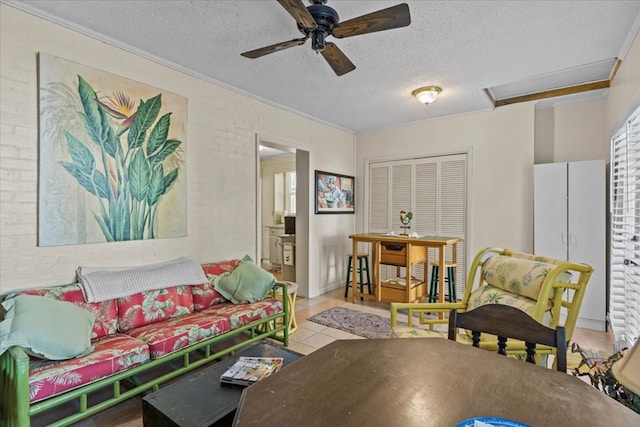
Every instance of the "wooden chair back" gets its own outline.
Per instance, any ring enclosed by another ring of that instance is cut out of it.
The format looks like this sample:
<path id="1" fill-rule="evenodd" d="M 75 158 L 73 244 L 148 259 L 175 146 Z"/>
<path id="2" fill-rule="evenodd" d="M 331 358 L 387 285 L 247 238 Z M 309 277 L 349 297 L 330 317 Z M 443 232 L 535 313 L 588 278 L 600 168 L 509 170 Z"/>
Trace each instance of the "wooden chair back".
<path id="1" fill-rule="evenodd" d="M 451 309 L 449 319 L 448 336 L 450 340 L 456 341 L 458 327 L 472 332 L 473 346 L 480 347 L 480 336 L 482 332 L 498 336 L 498 354 L 507 355 L 507 338 L 524 341 L 526 349 L 526 361 L 535 364 L 536 345 L 544 345 L 556 348 L 555 364 L 558 371 L 566 372 L 566 363 L 567 341 L 564 327 L 559 326 L 554 329 L 545 326 L 517 308 L 501 304 L 486 304 L 469 311 L 460 313 L 455 309 Z"/>

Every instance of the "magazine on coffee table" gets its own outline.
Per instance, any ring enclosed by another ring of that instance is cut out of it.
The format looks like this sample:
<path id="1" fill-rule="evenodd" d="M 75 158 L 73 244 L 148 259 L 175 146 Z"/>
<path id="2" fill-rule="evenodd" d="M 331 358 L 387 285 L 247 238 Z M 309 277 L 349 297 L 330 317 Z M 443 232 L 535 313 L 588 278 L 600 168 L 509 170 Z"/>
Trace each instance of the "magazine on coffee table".
<path id="1" fill-rule="evenodd" d="M 224 383 L 242 385 L 250 385 L 280 370 L 283 365 L 284 359 L 277 357 L 248 357 L 242 356 L 228 369 L 222 374 L 220 380 Z"/>

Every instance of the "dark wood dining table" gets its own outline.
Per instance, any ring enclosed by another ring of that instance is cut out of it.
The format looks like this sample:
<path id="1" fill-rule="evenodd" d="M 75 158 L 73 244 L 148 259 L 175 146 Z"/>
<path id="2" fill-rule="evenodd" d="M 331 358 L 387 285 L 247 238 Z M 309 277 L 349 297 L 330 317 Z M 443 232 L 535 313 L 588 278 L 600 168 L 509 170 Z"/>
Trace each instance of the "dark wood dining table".
<path id="1" fill-rule="evenodd" d="M 254 426 L 369 426 L 424 426 L 453 427 L 466 420 L 476 417 L 498 417 L 513 420 L 532 426 L 640 426 L 640 415 L 574 376 L 503 356 L 467 345 L 439 338 L 389 339 L 337 340 L 293 363 L 286 369 L 247 388 L 243 392 L 234 423 L 237 427 Z"/>

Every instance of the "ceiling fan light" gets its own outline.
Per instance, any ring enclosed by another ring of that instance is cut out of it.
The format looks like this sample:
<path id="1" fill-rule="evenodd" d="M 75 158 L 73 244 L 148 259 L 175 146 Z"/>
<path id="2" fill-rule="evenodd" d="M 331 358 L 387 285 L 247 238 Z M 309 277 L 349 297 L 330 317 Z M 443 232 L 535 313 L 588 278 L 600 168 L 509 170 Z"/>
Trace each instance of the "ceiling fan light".
<path id="1" fill-rule="evenodd" d="M 311 37 L 312 39 L 312 49 L 317 52 L 320 52 L 324 50 L 326 46 L 325 37 L 325 36 L 323 32 L 319 30 L 314 30 Z"/>
<path id="2" fill-rule="evenodd" d="M 436 86 L 427 86 L 423 87 L 413 90 L 412 95 L 419 101 L 427 105 L 435 101 L 438 95 L 441 91 L 441 88 Z"/>

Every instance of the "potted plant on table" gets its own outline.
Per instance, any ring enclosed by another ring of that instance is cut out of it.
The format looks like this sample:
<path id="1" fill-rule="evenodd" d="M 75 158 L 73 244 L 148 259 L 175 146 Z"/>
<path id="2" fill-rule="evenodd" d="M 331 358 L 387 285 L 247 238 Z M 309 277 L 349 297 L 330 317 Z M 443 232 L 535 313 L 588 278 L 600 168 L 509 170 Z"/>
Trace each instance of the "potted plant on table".
<path id="1" fill-rule="evenodd" d="M 400 217 L 401 227 L 404 231 L 400 235 L 406 236 L 408 235 L 407 230 L 411 229 L 411 223 L 413 216 L 413 215 L 411 211 L 407 212 L 401 209 L 400 213 Z"/>

